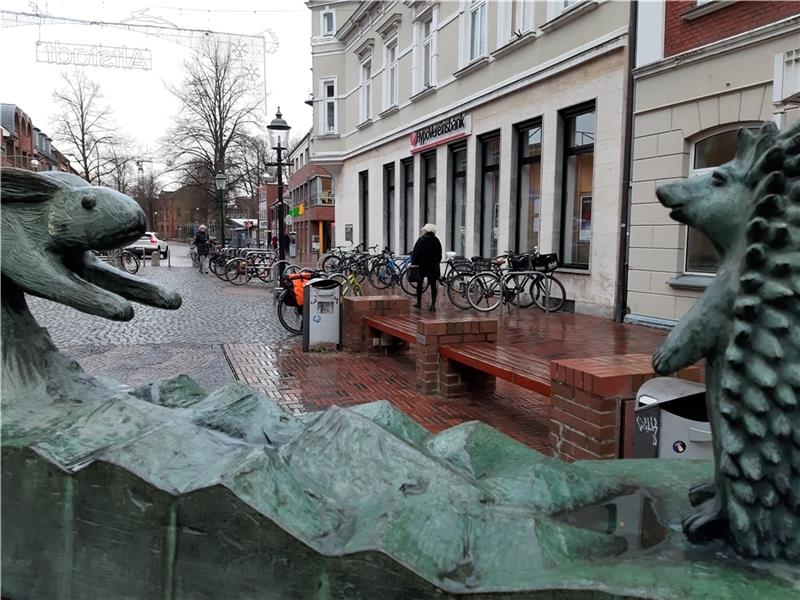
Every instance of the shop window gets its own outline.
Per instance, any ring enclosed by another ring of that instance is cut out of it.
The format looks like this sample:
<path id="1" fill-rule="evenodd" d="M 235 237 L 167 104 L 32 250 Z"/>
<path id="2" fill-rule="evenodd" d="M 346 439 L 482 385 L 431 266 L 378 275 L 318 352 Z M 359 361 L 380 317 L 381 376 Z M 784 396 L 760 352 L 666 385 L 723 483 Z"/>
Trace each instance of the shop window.
<path id="1" fill-rule="evenodd" d="M 372 68 L 371 59 L 364 61 L 361 65 L 360 96 L 360 122 L 364 122 L 371 118 L 372 114 Z"/>
<path id="2" fill-rule="evenodd" d="M 595 108 L 594 104 L 562 113 L 565 135 L 563 165 L 563 177 L 560 238 L 560 252 L 562 264 L 567 267 L 582 269 L 589 269 L 592 232 L 593 195 L 593 169 L 595 126 Z"/>
<path id="3" fill-rule="evenodd" d="M 396 37 L 386 45 L 385 54 L 385 64 L 383 88 L 384 92 L 384 110 L 397 105 L 398 103 L 398 41 Z"/>
<path id="4" fill-rule="evenodd" d="M 524 252 L 531 250 L 539 245 L 541 210 L 540 190 L 541 186 L 541 159 L 542 127 L 540 120 L 529 124 L 522 125 L 517 128 L 518 143 L 516 213 L 516 238 L 515 247 L 517 252 Z"/>
<path id="5" fill-rule="evenodd" d="M 403 236 L 404 246 L 403 251 L 407 253 L 411 251 L 415 242 L 415 234 L 413 226 L 414 186 L 414 168 L 413 159 L 408 158 L 402 162 L 403 182 L 402 211 L 402 230 L 401 235 Z"/>
<path id="6" fill-rule="evenodd" d="M 480 219 L 480 254 L 484 257 L 496 257 L 498 253 L 499 197 L 500 134 L 494 134 L 480 139 L 481 151 L 481 186 Z"/>
<path id="7" fill-rule="evenodd" d="M 436 224 L 436 155 L 435 151 L 422 156 L 423 177 L 424 183 L 423 192 L 422 221 L 421 226 L 429 223 Z"/>
<path id="8" fill-rule="evenodd" d="M 363 171 L 359 173 L 359 226 L 360 240 L 364 249 L 369 248 L 369 237 L 368 233 L 369 223 L 368 171 Z"/>
<path id="9" fill-rule="evenodd" d="M 735 147 L 739 129 L 745 125 L 736 124 L 717 131 L 698 140 L 692 145 L 690 177 L 710 173 L 715 168 L 733 159 L 735 155 Z M 687 231 L 685 261 L 684 269 L 686 273 L 705 274 L 715 274 L 719 261 L 719 256 L 713 244 L 697 229 L 689 227 Z M 758 126 L 750 125 L 751 129 L 755 132 Z"/>
<path id="10" fill-rule="evenodd" d="M 461 145 L 450 149 L 451 172 L 452 174 L 450 196 L 451 205 L 450 212 L 451 219 L 450 228 L 450 249 L 458 255 L 464 255 L 465 249 L 466 217 L 466 179 L 467 151 L 465 146 Z"/>
<path id="11" fill-rule="evenodd" d="M 384 166 L 384 243 L 387 248 L 392 249 L 393 245 L 393 240 L 392 235 L 394 227 L 394 212 L 395 190 L 395 172 L 394 165 L 390 163 Z"/>

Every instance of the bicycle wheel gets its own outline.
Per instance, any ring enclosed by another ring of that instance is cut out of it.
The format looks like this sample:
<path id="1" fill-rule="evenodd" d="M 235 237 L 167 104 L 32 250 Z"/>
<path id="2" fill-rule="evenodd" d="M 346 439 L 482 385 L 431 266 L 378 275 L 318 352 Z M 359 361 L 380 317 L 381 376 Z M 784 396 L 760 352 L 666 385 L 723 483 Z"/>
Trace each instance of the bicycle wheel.
<path id="1" fill-rule="evenodd" d="M 464 310 L 471 308 L 467 293 L 469 282 L 472 277 L 470 273 L 462 273 L 451 278 L 447 285 L 447 295 L 452 304 L 458 308 Z"/>
<path id="2" fill-rule="evenodd" d="M 521 308 L 528 308 L 534 304 L 534 299 L 531 293 L 531 275 L 511 274 L 504 279 L 505 285 L 509 293 L 509 301 L 513 304 Z"/>
<path id="3" fill-rule="evenodd" d="M 369 280 L 373 287 L 377 289 L 385 289 L 391 286 L 395 280 L 395 275 L 393 266 L 389 259 L 382 259 L 374 262 L 371 270 L 370 271 Z"/>
<path id="4" fill-rule="evenodd" d="M 284 300 L 287 292 L 285 290 L 279 298 L 277 305 L 277 313 L 280 322 L 285 329 L 291 333 L 298 335 L 302 334 L 303 316 L 302 307 L 287 305 Z"/>
<path id="5" fill-rule="evenodd" d="M 133 253 L 129 252 L 122 252 L 121 257 L 121 263 L 124 270 L 129 273 L 134 274 L 138 272 L 140 264 L 138 259 Z"/>
<path id="6" fill-rule="evenodd" d="M 561 310 L 565 304 L 566 292 L 562 283 L 557 279 L 551 275 L 545 275 L 543 274 L 532 281 L 530 289 L 530 293 L 534 300 L 537 306 L 543 310 L 548 310 L 554 312 Z M 547 302 L 549 296 L 549 306 Z"/>
<path id="7" fill-rule="evenodd" d="M 418 287 L 418 282 L 412 282 L 409 280 L 410 270 L 408 267 L 400 274 L 400 285 L 404 292 L 412 296 L 416 295 L 417 285 Z M 429 286 L 429 283 L 426 277 L 423 286 L 422 291 L 425 292 Z"/>
<path id="8" fill-rule="evenodd" d="M 321 269 L 326 272 L 334 272 L 338 270 L 340 262 L 340 259 L 338 255 L 330 254 L 324 258 L 321 264 Z"/>
<path id="9" fill-rule="evenodd" d="M 469 282 L 467 289 L 467 299 L 472 307 L 482 312 L 489 312 L 497 308 L 500 304 L 502 300 L 502 283 L 500 278 L 497 274 L 490 272 L 481 272 L 472 277 Z"/>
<path id="10" fill-rule="evenodd" d="M 225 264 L 225 279 L 229 282 L 235 285 L 243 285 L 247 283 L 251 277 L 251 271 L 245 258 L 234 258 Z"/>

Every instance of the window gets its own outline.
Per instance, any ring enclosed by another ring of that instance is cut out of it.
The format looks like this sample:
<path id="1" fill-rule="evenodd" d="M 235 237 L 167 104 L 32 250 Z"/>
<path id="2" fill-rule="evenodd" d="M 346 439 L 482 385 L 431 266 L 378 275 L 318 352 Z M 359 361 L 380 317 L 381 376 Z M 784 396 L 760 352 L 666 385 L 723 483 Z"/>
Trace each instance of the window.
<path id="1" fill-rule="evenodd" d="M 402 230 L 401 234 L 404 244 L 403 252 L 407 253 L 410 252 L 415 242 L 414 230 L 412 226 L 413 221 L 414 191 L 414 168 L 413 159 L 407 159 L 402 162 L 403 180 L 402 213 Z"/>
<path id="2" fill-rule="evenodd" d="M 710 173 L 715 168 L 733 159 L 735 155 L 735 147 L 739 129 L 742 125 L 737 124 L 696 141 L 692 147 L 692 159 L 689 177 Z M 715 273 L 719 260 L 718 254 L 712 243 L 699 231 L 690 226 L 687 231 L 685 264 L 684 268 L 686 273 L 694 273 L 711 274 Z M 757 131 L 757 126 L 752 126 L 753 132 Z"/>
<path id="3" fill-rule="evenodd" d="M 542 132 L 541 120 L 530 124 L 521 126 L 517 129 L 518 143 L 517 185 L 516 208 L 516 240 L 515 247 L 517 252 L 525 252 L 539 245 L 541 210 L 540 190 L 541 186 L 541 154 Z"/>
<path id="4" fill-rule="evenodd" d="M 395 176 L 394 165 L 390 163 L 384 166 L 384 243 L 387 248 L 392 249 L 393 244 L 392 235 L 394 224 Z"/>
<path id="5" fill-rule="evenodd" d="M 552 19 L 558 16 L 568 8 L 585 1 L 586 0 L 548 0 L 547 11 L 547 16 L 548 20 Z"/>
<path id="6" fill-rule="evenodd" d="M 481 192 L 480 225 L 480 254 L 484 257 L 495 257 L 498 253 L 499 192 L 500 137 L 498 133 L 481 139 Z"/>
<path id="7" fill-rule="evenodd" d="M 517 39 L 518 35 L 533 30 L 534 20 L 534 12 L 535 6 L 533 0 L 511 0 L 498 5 L 498 46 Z"/>
<path id="8" fill-rule="evenodd" d="M 486 25 L 486 4 L 485 0 L 472 0 L 469 10 L 468 22 L 469 24 L 469 49 L 467 57 L 470 62 L 484 55 L 485 51 Z"/>
<path id="9" fill-rule="evenodd" d="M 592 230 L 593 170 L 595 124 L 595 108 L 594 104 L 562 113 L 565 134 L 560 239 L 560 253 L 564 266 L 581 269 L 589 269 Z"/>
<path id="10" fill-rule="evenodd" d="M 360 105 L 361 109 L 360 122 L 364 122 L 371 118 L 372 114 L 371 98 L 372 94 L 372 71 L 371 58 L 362 63 L 361 68 L 361 100 Z"/>
<path id="11" fill-rule="evenodd" d="M 384 92 L 384 110 L 397 105 L 398 103 L 398 41 L 396 37 L 386 45 L 385 52 L 385 64 L 383 88 Z"/>
<path id="12" fill-rule="evenodd" d="M 336 91 L 336 79 L 322 80 L 322 96 L 323 100 L 322 109 L 322 134 L 334 134 L 337 130 Z"/>
<path id="13" fill-rule="evenodd" d="M 368 226 L 369 228 L 369 209 L 368 186 L 368 171 L 363 171 L 359 173 L 359 229 L 361 241 L 365 250 L 369 245 Z"/>
<path id="14" fill-rule="evenodd" d="M 462 145 L 450 149 L 450 156 L 452 176 L 450 196 L 451 206 L 450 249 L 458 255 L 464 255 L 465 249 L 466 217 L 466 176 L 467 154 L 466 147 Z"/>
<path id="15" fill-rule="evenodd" d="M 321 13 L 321 35 L 333 35 L 335 32 L 335 11 L 331 10 L 326 10 Z"/>
<path id="16" fill-rule="evenodd" d="M 413 76 L 415 94 L 435 85 L 436 81 L 436 57 L 437 53 L 436 8 L 434 7 L 416 22 L 414 32 L 415 38 L 413 68 L 415 72 Z"/>
<path id="17" fill-rule="evenodd" d="M 423 178 L 424 182 L 423 193 L 422 221 L 421 226 L 430 223 L 435 225 L 436 213 L 436 151 L 422 156 Z"/>

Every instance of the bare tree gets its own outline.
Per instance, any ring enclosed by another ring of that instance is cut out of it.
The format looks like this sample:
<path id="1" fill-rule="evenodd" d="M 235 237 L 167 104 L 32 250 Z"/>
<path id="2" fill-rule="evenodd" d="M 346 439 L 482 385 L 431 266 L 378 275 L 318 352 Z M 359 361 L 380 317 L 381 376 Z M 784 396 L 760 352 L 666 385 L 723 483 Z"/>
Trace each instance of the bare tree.
<path id="1" fill-rule="evenodd" d="M 156 175 L 152 170 L 148 169 L 141 173 L 138 178 L 135 190 L 134 198 L 140 205 L 144 211 L 147 218 L 147 226 L 149 231 L 155 231 L 156 223 L 155 218 L 155 214 L 158 208 L 158 202 L 160 195 L 160 183 Z"/>
<path id="2" fill-rule="evenodd" d="M 71 73 L 61 75 L 65 85 L 62 89 L 54 91 L 53 97 L 59 107 L 59 114 L 53 119 L 55 139 L 63 145 L 62 150 L 67 154 L 72 154 L 81 176 L 91 183 L 97 183 L 113 169 L 109 163 L 106 149 L 115 144 L 118 140 L 111 118 L 111 108 L 103 102 L 103 97 L 98 83 L 90 79 L 81 70 L 76 70 Z"/>
<path id="3" fill-rule="evenodd" d="M 229 168 L 235 175 L 234 185 L 240 188 L 244 195 L 253 198 L 257 198 L 258 188 L 264 184 L 264 176 L 268 174 L 272 175 L 275 168 L 269 164 L 275 162 L 275 153 L 270 147 L 268 139 L 262 134 L 242 133 L 237 136 L 228 161 Z"/>
<path id="4" fill-rule="evenodd" d="M 234 56 L 229 43 L 211 37 L 203 43 L 194 59 L 184 63 L 184 80 L 178 87 L 168 86 L 169 91 L 181 102 L 181 110 L 175 119 L 175 123 L 164 140 L 165 153 L 171 157 L 182 181 L 187 185 L 206 186 L 213 191 L 213 176 L 224 169 L 228 178 L 228 187 L 232 188 L 241 182 L 242 175 L 235 161 L 228 161 L 239 136 L 254 122 L 259 103 L 253 87 Z"/>
<path id="5" fill-rule="evenodd" d="M 110 145 L 106 148 L 104 154 L 102 155 L 106 162 L 108 174 L 103 183 L 108 186 L 121 192 L 121 193 L 128 194 L 133 191 L 135 179 L 136 154 L 123 143 Z"/>

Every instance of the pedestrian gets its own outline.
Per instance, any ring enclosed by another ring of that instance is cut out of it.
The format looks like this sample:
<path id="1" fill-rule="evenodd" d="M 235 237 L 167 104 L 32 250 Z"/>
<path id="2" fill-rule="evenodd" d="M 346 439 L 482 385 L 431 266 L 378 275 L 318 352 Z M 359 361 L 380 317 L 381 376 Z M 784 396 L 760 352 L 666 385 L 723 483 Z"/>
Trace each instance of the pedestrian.
<path id="1" fill-rule="evenodd" d="M 271 247 L 275 250 L 279 249 L 278 248 L 278 239 L 277 235 L 273 235 L 271 242 Z"/>
<path id="2" fill-rule="evenodd" d="M 420 310 L 423 288 L 423 280 L 427 280 L 431 291 L 431 297 L 430 312 L 436 311 L 437 290 L 437 282 L 440 276 L 440 264 L 442 257 L 442 246 L 436 235 L 436 226 L 429 223 L 421 229 L 421 235 L 416 242 L 412 254 L 411 264 L 418 269 L 418 275 L 416 293 L 417 301 L 415 307 Z"/>
<path id="3" fill-rule="evenodd" d="M 289 250 L 291 242 L 291 238 L 289 233 L 288 231 L 284 233 L 282 241 L 283 245 L 284 255 L 285 257 L 289 252 Z"/>
<path id="4" fill-rule="evenodd" d="M 210 241 L 206 226 L 201 224 L 194 239 L 196 250 L 200 264 L 200 273 L 207 274 L 208 272 L 209 246 Z"/>

